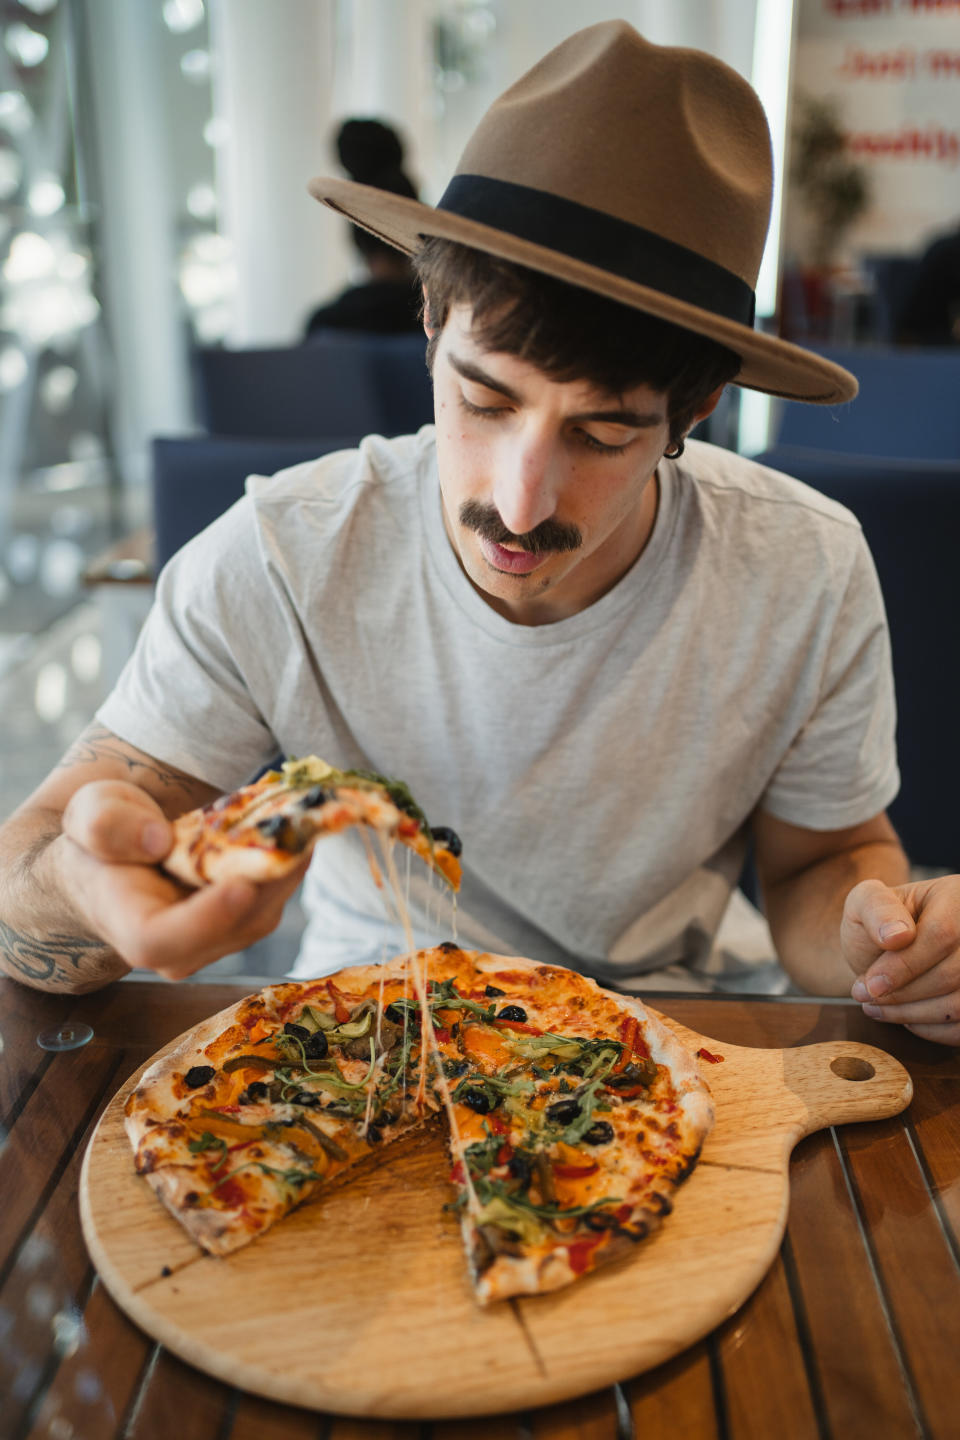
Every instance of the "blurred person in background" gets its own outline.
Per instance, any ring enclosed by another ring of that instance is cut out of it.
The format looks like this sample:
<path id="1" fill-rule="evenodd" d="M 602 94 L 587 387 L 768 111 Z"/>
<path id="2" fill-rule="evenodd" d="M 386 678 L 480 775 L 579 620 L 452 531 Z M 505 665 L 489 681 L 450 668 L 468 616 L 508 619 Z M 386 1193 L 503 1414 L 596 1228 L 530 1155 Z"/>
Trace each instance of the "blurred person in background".
<path id="1" fill-rule="evenodd" d="M 895 334 L 897 343 L 907 345 L 946 346 L 960 343 L 960 224 L 950 231 L 935 238 L 927 247 L 920 258 L 916 274 L 896 321 Z"/>
<path id="2" fill-rule="evenodd" d="M 315 309 L 307 322 L 305 340 L 330 329 L 392 334 L 419 331 L 421 323 L 418 287 L 408 257 L 359 226 L 351 226 L 352 240 L 366 267 L 369 278 L 347 288 L 333 300 Z M 335 145 L 343 168 L 354 181 L 412 199 L 418 199 L 416 189 L 403 168 L 404 148 L 394 128 L 376 119 L 355 118 L 344 121 L 338 132 Z"/>

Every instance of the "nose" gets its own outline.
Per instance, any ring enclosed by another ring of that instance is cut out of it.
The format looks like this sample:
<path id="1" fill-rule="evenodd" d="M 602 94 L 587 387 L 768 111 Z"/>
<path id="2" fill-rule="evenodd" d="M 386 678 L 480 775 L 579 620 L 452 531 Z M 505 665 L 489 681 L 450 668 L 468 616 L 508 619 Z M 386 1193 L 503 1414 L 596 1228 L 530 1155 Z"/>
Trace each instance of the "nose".
<path id="1" fill-rule="evenodd" d="M 506 437 L 497 457 L 492 499 L 503 522 L 514 534 L 526 534 L 555 513 L 563 478 L 562 470 L 563 462 L 554 439 L 547 434 L 532 432 Z"/>

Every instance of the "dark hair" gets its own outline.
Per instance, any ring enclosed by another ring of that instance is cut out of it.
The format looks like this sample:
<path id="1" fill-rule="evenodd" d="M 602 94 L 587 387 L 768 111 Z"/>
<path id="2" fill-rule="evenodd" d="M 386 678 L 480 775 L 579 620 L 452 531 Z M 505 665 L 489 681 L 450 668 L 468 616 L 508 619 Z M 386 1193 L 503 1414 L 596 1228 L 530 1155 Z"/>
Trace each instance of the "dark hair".
<path id="1" fill-rule="evenodd" d="M 390 125 L 375 119 L 353 118 L 343 122 L 336 136 L 337 153 L 343 168 L 353 180 L 392 193 L 414 199 L 418 198 L 416 189 L 403 169 L 404 149 L 400 138 Z M 380 252 L 397 256 L 397 250 L 359 226 L 351 226 L 352 239 L 365 258 Z"/>
<path id="2" fill-rule="evenodd" d="M 443 238 L 429 237 L 414 258 L 414 266 L 426 291 L 430 322 L 437 332 L 427 349 L 428 363 L 432 364 L 436 343 L 452 306 L 461 303 L 471 306 L 473 331 L 484 347 L 518 356 L 561 382 L 582 378 L 614 396 L 643 383 L 667 394 L 671 444 L 681 440 L 699 407 L 716 388 L 733 378 L 740 371 L 741 358 L 725 346 L 673 324 L 555 278 Z"/>

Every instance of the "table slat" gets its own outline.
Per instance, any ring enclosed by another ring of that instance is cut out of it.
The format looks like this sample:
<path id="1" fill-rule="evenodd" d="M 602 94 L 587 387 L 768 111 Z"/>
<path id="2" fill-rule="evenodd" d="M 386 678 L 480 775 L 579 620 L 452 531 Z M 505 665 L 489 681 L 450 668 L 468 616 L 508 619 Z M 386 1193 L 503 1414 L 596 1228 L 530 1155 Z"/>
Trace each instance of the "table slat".
<path id="1" fill-rule="evenodd" d="M 960 1112 L 960 1081 L 944 1077 L 933 1077 L 919 1082 L 907 1118 L 908 1127 L 912 1127 L 921 1160 L 940 1206 L 942 1216 L 949 1229 L 949 1236 L 955 1253 L 960 1253 L 960 1127 L 956 1121 Z"/>
<path id="2" fill-rule="evenodd" d="M 53 1180 L 65 1154 L 73 1152 L 87 1122 L 114 1090 L 120 1061 L 117 1051 L 93 1041 L 84 1049 L 56 1054 L 13 1126 L 0 1156 L 0 1190 L 5 1202 L 0 1208 L 0 1274 L 5 1270 L 39 1200 Z"/>
<path id="3" fill-rule="evenodd" d="M 841 1147 L 846 1154 L 869 1237 L 905 1358 L 916 1388 L 921 1410 L 933 1440 L 955 1440 L 960 1402 L 960 1376 L 956 1359 L 960 1352 L 960 1271 L 930 1201 L 931 1196 L 902 1122 L 896 1120 L 852 1126 L 841 1132 Z"/>
<path id="4" fill-rule="evenodd" d="M 795 1284 L 801 1295 L 825 1411 L 832 1432 L 849 1440 L 873 1440 L 882 1433 L 884 1440 L 914 1440 L 919 1431 L 902 1369 L 902 1359 L 877 1290 L 870 1257 L 831 1130 L 808 1137 L 794 1151 L 791 1168 L 791 1202 L 787 1233 L 795 1265 Z M 872 1376 L 868 1391 L 861 1385 L 864 1372 Z"/>
<path id="5" fill-rule="evenodd" d="M 812 1440 L 820 1434 L 782 1255 L 778 1256 L 757 1290 L 741 1309 L 716 1333 L 716 1352 L 720 1364 L 730 1440 L 755 1440 L 759 1436 L 789 1436 L 791 1440 Z"/>
<path id="6" fill-rule="evenodd" d="M 28 1440 L 50 1440 L 51 1435 L 61 1434 L 86 1440 L 113 1440 L 122 1433 L 124 1417 L 129 1413 L 154 1344 L 123 1315 L 101 1284 L 96 1286 L 85 1308 L 75 1350 L 64 1356 L 39 1409 Z M 181 1440 L 178 1429 L 169 1433 Z"/>
<path id="7" fill-rule="evenodd" d="M 323 1417 L 313 1412 L 279 1405 L 257 1396 L 242 1393 L 235 1396 L 235 1408 L 232 1425 L 228 1434 L 228 1440 L 323 1440 L 325 1421 Z"/>
<path id="8" fill-rule="evenodd" d="M 706 1342 L 701 1342 L 674 1359 L 631 1382 L 626 1389 L 635 1435 L 646 1440 L 720 1440 L 721 1432 L 717 1418 L 709 1349 Z"/>
<path id="9" fill-rule="evenodd" d="M 228 1423 L 232 1395 L 231 1388 L 186 1364 L 162 1348 L 155 1363 L 147 1375 L 132 1422 L 124 1432 L 124 1440 L 214 1440 L 223 1433 Z"/>
<path id="10" fill-rule="evenodd" d="M 615 1440 L 618 1434 L 618 1415 L 615 1392 L 609 1389 L 536 1411 L 531 1417 L 531 1429 L 534 1440 Z"/>
<path id="11" fill-rule="evenodd" d="M 430 1440 L 521 1440 L 521 1425 L 515 1417 L 488 1416 L 476 1419 L 459 1421 L 434 1421 L 430 1433 Z"/>

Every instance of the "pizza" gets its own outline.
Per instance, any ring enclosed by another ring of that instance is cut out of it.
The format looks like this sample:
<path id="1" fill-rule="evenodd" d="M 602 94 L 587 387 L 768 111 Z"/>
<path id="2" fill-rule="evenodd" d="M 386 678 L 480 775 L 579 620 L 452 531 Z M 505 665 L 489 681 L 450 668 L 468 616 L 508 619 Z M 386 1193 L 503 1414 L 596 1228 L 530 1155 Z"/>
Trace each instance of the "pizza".
<path id="1" fill-rule="evenodd" d="M 195 887 L 215 881 L 238 878 L 265 881 L 281 877 L 293 870 L 321 836 L 335 833 L 351 826 L 367 826 L 389 841 L 398 840 L 419 855 L 454 890 L 459 889 L 461 842 L 454 831 L 446 827 L 431 827 L 403 781 L 392 780 L 365 770 L 337 770 L 316 756 L 286 761 L 279 770 L 271 770 L 253 782 L 173 821 L 174 843 L 162 866 L 182 882 Z"/>
<path id="2" fill-rule="evenodd" d="M 659 1017 L 632 997 L 614 995 L 573 971 L 524 959 L 462 950 L 450 943 L 381 964 L 356 967 L 311 982 L 271 985 L 199 1025 L 146 1071 L 126 1104 L 125 1123 L 138 1171 L 203 1250 L 223 1257 L 257 1238 L 302 1203 L 379 1161 L 401 1135 L 420 1127 L 446 1128 L 453 1192 L 476 1296 L 480 1303 L 558 1289 L 629 1251 L 669 1215 L 675 1188 L 691 1173 L 712 1122 L 712 1104 L 696 1063 Z"/>

